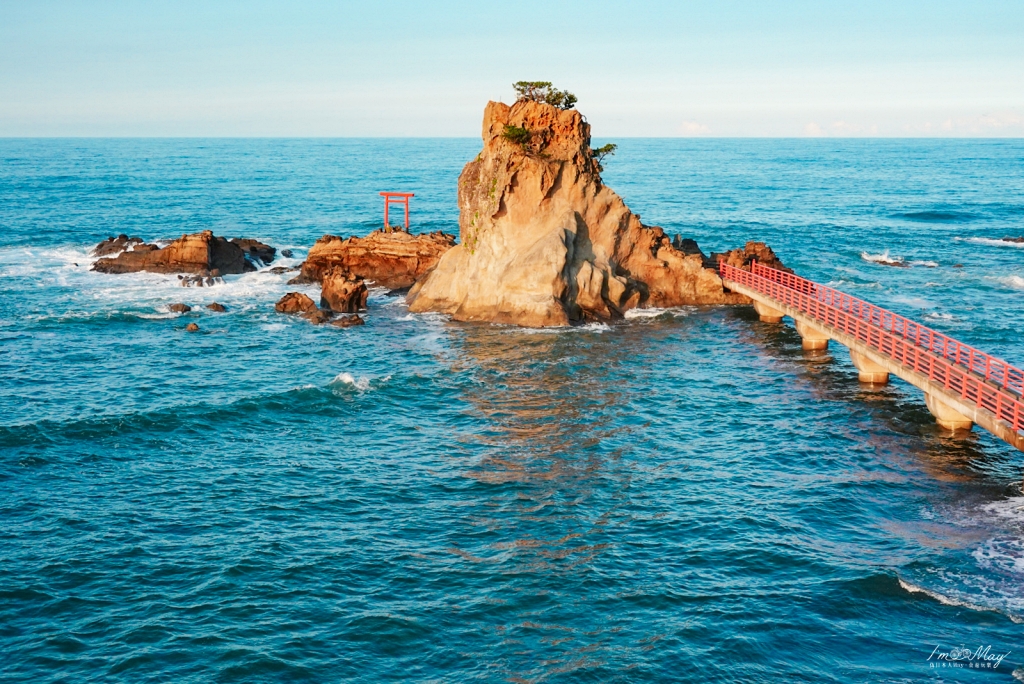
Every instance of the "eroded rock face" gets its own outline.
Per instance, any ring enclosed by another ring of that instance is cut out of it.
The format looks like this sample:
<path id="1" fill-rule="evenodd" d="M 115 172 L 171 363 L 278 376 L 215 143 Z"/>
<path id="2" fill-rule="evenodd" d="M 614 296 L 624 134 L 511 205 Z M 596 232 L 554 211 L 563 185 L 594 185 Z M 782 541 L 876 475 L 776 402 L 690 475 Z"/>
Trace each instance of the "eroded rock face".
<path id="1" fill-rule="evenodd" d="M 113 255 L 144 244 L 144 241 L 138 237 L 130 237 L 126 234 L 121 234 L 116 237 L 111 237 L 99 243 L 93 250 L 93 255 L 101 257 Z"/>
<path id="2" fill-rule="evenodd" d="M 356 313 L 366 308 L 368 292 L 364 280 L 350 275 L 341 267 L 335 267 L 322 274 L 322 290 L 320 306 L 337 313 Z"/>
<path id="3" fill-rule="evenodd" d="M 466 165 L 459 178 L 460 244 L 443 254 L 435 268 L 416 283 L 407 297 L 412 312 L 441 311 L 461 320 L 476 320 L 532 326 L 561 326 L 587 319 L 616 319 L 632 307 L 740 303 L 747 298 L 725 291 L 717 272 L 692 241 L 673 243 L 661 228 L 644 226 L 615 192 L 602 184 L 599 166 L 590 148 L 590 128 L 577 111 L 527 101 L 509 105 L 490 101 L 485 110 L 483 125 L 484 149 L 477 158 Z M 526 145 L 513 142 L 502 136 L 506 124 L 527 129 L 532 133 Z"/>
<path id="4" fill-rule="evenodd" d="M 133 244 L 130 251 L 123 251 L 116 256 L 97 259 L 91 270 L 107 273 L 126 273 L 143 271 L 163 273 L 188 273 L 210 276 L 212 271 L 217 271 L 221 274 L 235 274 L 256 270 L 256 266 L 247 258 L 246 254 L 262 254 L 272 259 L 274 248 L 252 240 L 232 241 L 216 236 L 210 230 L 184 236 L 162 248 L 147 244 Z M 113 249 L 109 240 L 99 244 L 96 249 Z"/>
<path id="5" fill-rule="evenodd" d="M 321 282 L 325 272 L 338 266 L 347 274 L 364 279 L 372 284 L 392 289 L 408 288 L 425 272 L 436 265 L 441 256 L 455 244 L 455 237 L 439 232 L 415 235 L 399 231 L 386 233 L 380 229 L 364 237 L 343 237 L 327 235 L 319 239 L 310 250 L 297 278 L 293 279 L 292 283 L 306 283 Z"/>

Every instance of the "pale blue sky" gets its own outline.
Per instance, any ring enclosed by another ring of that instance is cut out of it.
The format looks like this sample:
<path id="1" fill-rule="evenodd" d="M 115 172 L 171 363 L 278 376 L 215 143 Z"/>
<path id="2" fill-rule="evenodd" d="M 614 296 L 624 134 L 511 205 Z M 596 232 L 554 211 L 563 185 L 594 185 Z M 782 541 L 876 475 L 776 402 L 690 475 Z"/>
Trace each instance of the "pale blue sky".
<path id="1" fill-rule="evenodd" d="M 0 136 L 476 136 L 487 99 L 512 100 L 512 80 L 550 80 L 575 93 L 597 136 L 1024 136 L 1024 0 L 839 2 L 718 0 L 695 2 L 472 2 L 142 2 L 0 0 Z"/>

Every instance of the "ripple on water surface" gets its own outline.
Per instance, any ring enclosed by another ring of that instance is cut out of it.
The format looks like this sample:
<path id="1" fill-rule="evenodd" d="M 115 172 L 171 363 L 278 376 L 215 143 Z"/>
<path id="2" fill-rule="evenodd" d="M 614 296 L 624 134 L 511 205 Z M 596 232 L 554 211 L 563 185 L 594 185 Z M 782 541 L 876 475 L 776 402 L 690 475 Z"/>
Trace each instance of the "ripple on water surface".
<path id="1" fill-rule="evenodd" d="M 10 154 L 33 162 L 0 167 L 0 388 L 0 511 L 4 548 L 0 572 L 0 646 L 8 679 L 31 681 L 301 681 L 394 679 L 516 681 L 915 681 L 933 673 L 927 659 L 935 647 L 984 646 L 1010 653 L 999 672 L 1019 668 L 1024 596 L 1019 454 L 983 432 L 958 441 L 938 432 L 917 391 L 899 382 L 880 388 L 860 386 L 844 349 L 805 354 L 791 326 L 763 324 L 743 309 L 689 307 L 631 312 L 624 321 L 545 331 L 448 322 L 443 316 L 410 314 L 401 298 L 372 290 L 366 326 L 341 330 L 274 313 L 273 302 L 295 286 L 268 270 L 226 278 L 223 285 L 188 290 L 164 274 L 109 276 L 90 272 L 89 246 L 115 231 L 161 238 L 204 227 L 301 251 L 323 233 L 366 233 L 379 219 L 378 190 L 401 180 L 421 201 L 413 215 L 423 229 L 456 231 L 455 181 L 478 142 L 467 141 L 0 141 Z M 1021 233 L 1020 144 L 914 141 L 624 141 L 604 176 L 646 219 L 698 239 L 707 252 L 765 238 L 796 271 L 916 318 L 1012 360 L 1022 361 L 1019 250 L 998 238 Z M 898 187 L 893 174 L 922 181 L 930 190 Z M 183 316 L 166 309 L 176 301 L 195 307 Z M 221 315 L 201 308 L 213 300 L 228 307 Z M 904 269 L 861 254 L 905 260 Z"/>

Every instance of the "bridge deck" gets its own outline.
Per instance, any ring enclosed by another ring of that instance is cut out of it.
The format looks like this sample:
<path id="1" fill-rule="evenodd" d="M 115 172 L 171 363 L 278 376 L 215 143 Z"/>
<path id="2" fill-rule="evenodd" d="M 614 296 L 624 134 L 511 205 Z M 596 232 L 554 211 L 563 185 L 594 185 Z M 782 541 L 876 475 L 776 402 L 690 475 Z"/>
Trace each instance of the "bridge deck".
<path id="1" fill-rule="evenodd" d="M 750 272 L 722 263 L 720 270 L 725 286 L 819 331 L 935 398 L 1024 452 L 1024 371 L 1012 365 L 911 320 L 829 287 L 755 263 Z"/>

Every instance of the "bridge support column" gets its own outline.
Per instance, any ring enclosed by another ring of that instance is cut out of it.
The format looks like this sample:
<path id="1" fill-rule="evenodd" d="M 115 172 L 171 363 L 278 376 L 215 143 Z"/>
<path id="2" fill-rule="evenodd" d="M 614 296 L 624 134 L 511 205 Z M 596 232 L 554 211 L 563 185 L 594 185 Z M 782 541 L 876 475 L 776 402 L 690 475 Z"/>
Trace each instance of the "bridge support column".
<path id="1" fill-rule="evenodd" d="M 951 407 L 934 394 L 926 393 L 925 398 L 926 404 L 929 410 L 936 419 L 939 426 L 950 431 L 972 430 L 973 421 Z"/>
<path id="2" fill-rule="evenodd" d="M 762 322 L 773 323 L 777 323 L 781 321 L 785 314 L 782 312 L 772 308 L 754 299 L 753 305 Z"/>
<path id="3" fill-rule="evenodd" d="M 819 329 L 809 324 L 796 320 L 795 327 L 802 339 L 802 348 L 805 350 L 823 350 L 828 348 L 829 336 Z"/>
<path id="4" fill-rule="evenodd" d="M 874 384 L 884 384 L 888 383 L 889 377 L 888 371 L 883 367 L 872 361 L 868 358 L 850 349 L 850 354 L 853 365 L 858 369 L 859 382 Z"/>

